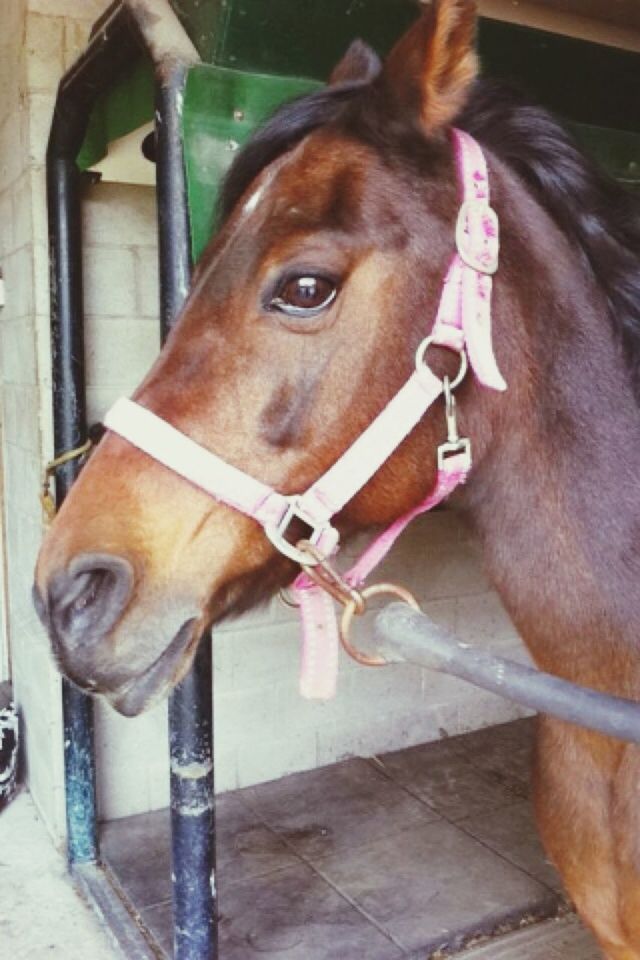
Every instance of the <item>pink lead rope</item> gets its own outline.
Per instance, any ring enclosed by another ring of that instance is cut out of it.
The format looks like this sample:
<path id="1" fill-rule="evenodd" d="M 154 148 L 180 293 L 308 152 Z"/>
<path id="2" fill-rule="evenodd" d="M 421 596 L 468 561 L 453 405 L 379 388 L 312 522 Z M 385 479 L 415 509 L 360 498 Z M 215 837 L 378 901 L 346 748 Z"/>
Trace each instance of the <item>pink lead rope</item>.
<path id="1" fill-rule="evenodd" d="M 436 378 L 424 361 L 429 345 L 445 347 L 461 354 L 462 366 L 458 380 L 464 376 L 468 360 L 481 384 L 500 391 L 507 389 L 494 357 L 491 332 L 492 277 L 499 264 L 499 220 L 490 206 L 489 178 L 485 157 L 478 143 L 465 132 L 453 129 L 452 138 L 463 197 L 456 230 L 456 250 L 446 276 L 437 316 L 431 333 L 418 348 L 415 372 L 379 415 L 340 458 L 309 490 L 298 496 L 286 497 L 208 451 L 147 409 L 126 398 L 119 399 L 105 416 L 105 426 L 223 503 L 255 519 L 278 550 L 296 562 L 309 565 L 309 556 L 285 538 L 292 520 L 298 518 L 311 528 L 310 542 L 326 558 L 338 552 L 339 536 L 331 521 L 379 469 L 445 391 L 450 437 L 438 450 L 438 473 L 434 492 L 376 538 L 344 578 L 351 586 L 358 587 L 385 556 L 411 520 L 445 500 L 467 477 L 471 468 L 470 441 L 457 438 L 451 387 Z M 300 609 L 303 628 L 300 686 L 302 696 L 326 700 L 336 693 L 339 639 L 333 601 L 327 592 L 303 573 L 296 580 L 292 589 Z"/>

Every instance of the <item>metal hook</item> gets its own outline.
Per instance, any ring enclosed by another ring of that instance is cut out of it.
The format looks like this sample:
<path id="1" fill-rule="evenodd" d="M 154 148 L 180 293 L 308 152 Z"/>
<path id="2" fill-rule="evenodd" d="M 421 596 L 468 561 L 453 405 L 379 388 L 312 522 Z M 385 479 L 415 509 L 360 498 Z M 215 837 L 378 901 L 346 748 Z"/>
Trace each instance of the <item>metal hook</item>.
<path id="1" fill-rule="evenodd" d="M 471 461 L 471 446 L 469 438 L 460 438 L 458 427 L 456 402 L 453 392 L 455 384 L 450 382 L 449 377 L 445 376 L 443 382 L 443 390 L 445 402 L 445 414 L 447 429 L 447 441 L 438 447 L 438 469 L 442 470 L 448 456 L 462 454 L 466 456 L 468 463 L 467 469 L 470 469 Z"/>

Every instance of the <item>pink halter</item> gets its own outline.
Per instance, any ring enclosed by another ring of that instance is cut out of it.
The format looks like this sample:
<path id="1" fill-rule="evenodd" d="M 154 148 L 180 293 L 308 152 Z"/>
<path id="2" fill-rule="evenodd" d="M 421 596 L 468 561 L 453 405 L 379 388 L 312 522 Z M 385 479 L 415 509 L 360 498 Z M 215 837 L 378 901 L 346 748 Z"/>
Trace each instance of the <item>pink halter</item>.
<path id="1" fill-rule="evenodd" d="M 326 558 L 338 552 L 339 534 L 330 521 L 351 500 L 396 449 L 445 390 L 445 384 L 436 377 L 425 363 L 426 350 L 433 344 L 459 352 L 461 359 L 460 381 L 465 374 L 468 360 L 481 384 L 499 391 L 507 387 L 498 369 L 493 350 L 491 332 L 492 276 L 498 268 L 499 230 L 497 215 L 491 208 L 487 166 L 482 150 L 473 138 L 460 130 L 451 130 L 463 198 L 456 229 L 456 250 L 446 276 L 442 296 L 432 332 L 421 344 L 416 355 L 416 370 L 387 406 L 331 468 L 301 495 L 285 496 L 222 460 L 137 403 L 121 397 L 106 414 L 105 426 L 215 498 L 261 523 L 269 539 L 281 553 L 301 564 L 309 565 L 309 556 L 286 539 L 286 532 L 295 517 L 311 529 L 309 540 Z M 300 689 L 304 697 L 326 699 L 335 694 L 339 640 L 331 596 L 302 573 L 292 588 L 304 622 Z M 457 436 L 450 393 L 448 397 L 449 440 L 438 449 L 438 477 L 433 493 L 378 536 L 344 578 L 350 585 L 359 586 L 387 553 L 411 519 L 439 504 L 466 480 L 471 467 L 470 442 Z"/>

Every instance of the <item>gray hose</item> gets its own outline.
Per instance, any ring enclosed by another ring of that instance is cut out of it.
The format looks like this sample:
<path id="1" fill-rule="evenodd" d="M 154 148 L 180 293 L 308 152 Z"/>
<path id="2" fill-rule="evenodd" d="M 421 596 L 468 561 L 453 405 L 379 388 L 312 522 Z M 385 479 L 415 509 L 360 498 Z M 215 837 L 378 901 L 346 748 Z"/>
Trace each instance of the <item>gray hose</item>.
<path id="1" fill-rule="evenodd" d="M 621 740 L 640 743 L 640 703 L 585 688 L 532 668 L 488 653 L 462 641 L 448 630 L 404 604 L 394 602 L 379 613 L 374 620 L 374 644 L 367 648 L 367 653 L 379 654 L 391 662 L 407 662 L 455 676 L 477 686 L 538 711 Z"/>

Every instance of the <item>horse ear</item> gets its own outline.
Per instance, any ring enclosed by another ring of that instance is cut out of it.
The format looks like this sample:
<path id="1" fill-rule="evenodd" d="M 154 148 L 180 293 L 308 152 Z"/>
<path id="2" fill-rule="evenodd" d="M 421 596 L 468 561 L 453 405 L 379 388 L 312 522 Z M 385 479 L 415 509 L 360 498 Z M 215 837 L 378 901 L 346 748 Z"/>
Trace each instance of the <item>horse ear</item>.
<path id="1" fill-rule="evenodd" d="M 392 50 L 384 66 L 384 81 L 399 107 L 417 112 L 421 123 L 426 132 L 433 133 L 451 124 L 464 105 L 471 87 L 478 74 L 478 61 L 475 50 L 477 7 L 475 0 L 431 0 L 422 15 Z"/>
<path id="2" fill-rule="evenodd" d="M 360 39 L 356 39 L 352 43 L 343 57 L 334 69 L 329 80 L 330 85 L 349 83 L 360 83 L 367 84 L 376 78 L 382 70 L 382 63 L 376 52 Z"/>

